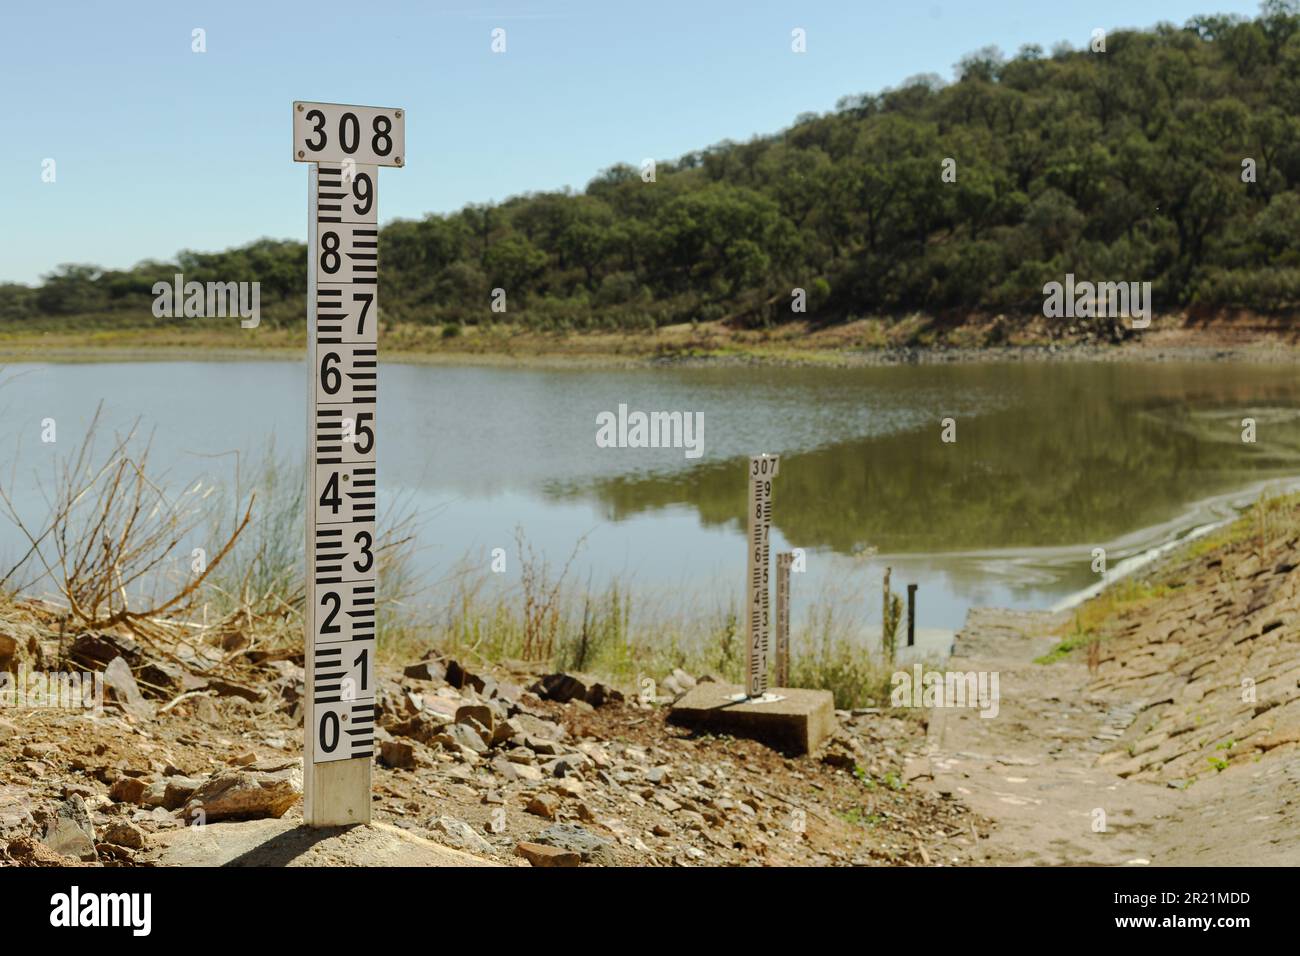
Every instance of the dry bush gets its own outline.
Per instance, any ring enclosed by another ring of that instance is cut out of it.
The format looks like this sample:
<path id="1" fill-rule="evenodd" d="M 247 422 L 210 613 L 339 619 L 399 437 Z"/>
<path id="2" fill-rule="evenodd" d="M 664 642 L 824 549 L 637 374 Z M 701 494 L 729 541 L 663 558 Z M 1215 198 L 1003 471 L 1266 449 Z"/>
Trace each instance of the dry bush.
<path id="1" fill-rule="evenodd" d="M 47 498 L 50 515 L 43 529 L 34 529 L 21 517 L 8 491 L 0 487 L 0 499 L 8 516 L 28 542 L 28 550 L 0 581 L 0 586 L 9 586 L 23 568 L 33 568 L 39 573 L 27 586 L 39 582 L 54 587 L 67 606 L 71 625 L 83 630 L 108 630 L 120 625 L 143 637 L 160 618 L 182 616 L 193 609 L 204 583 L 227 557 L 251 520 L 252 498 L 204 566 L 178 580 L 168 572 L 180 546 L 191 539 L 206 517 L 202 505 L 212 490 L 199 482 L 173 497 L 148 474 L 150 442 L 137 440 L 138 423 L 114 439 L 102 455 L 96 447 L 100 410 L 71 459 L 57 467 L 52 496 Z"/>
<path id="2" fill-rule="evenodd" d="M 524 660 L 533 661 L 551 660 L 555 652 L 557 636 L 560 630 L 564 582 L 571 565 L 586 539 L 585 535 L 580 537 L 558 575 L 552 579 L 549 563 L 543 558 L 538 558 L 531 544 L 527 541 L 521 528 L 517 528 L 515 534 L 520 571 L 520 581 L 523 594 L 523 617 L 524 629 L 522 655 Z"/>

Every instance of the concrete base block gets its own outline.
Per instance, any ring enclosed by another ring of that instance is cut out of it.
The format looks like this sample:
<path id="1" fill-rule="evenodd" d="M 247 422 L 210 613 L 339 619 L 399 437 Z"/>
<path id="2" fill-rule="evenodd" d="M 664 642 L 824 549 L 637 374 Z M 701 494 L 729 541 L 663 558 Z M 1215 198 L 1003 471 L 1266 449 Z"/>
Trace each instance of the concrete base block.
<path id="1" fill-rule="evenodd" d="M 737 701 L 732 696 L 744 693 L 743 686 L 709 682 L 699 684 L 673 705 L 668 718 L 669 722 L 703 732 L 720 733 L 757 740 L 777 750 L 791 754 L 810 753 L 837 729 L 831 691 L 784 688 L 771 688 L 768 693 L 783 698 L 773 702 Z"/>

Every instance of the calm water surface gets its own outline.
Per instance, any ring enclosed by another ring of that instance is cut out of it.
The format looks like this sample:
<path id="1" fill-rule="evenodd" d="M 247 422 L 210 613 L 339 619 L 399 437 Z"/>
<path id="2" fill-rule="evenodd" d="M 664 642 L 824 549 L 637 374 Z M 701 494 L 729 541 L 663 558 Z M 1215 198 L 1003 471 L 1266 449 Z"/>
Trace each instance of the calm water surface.
<path id="1" fill-rule="evenodd" d="M 862 589 L 864 614 L 878 599 L 881 570 L 892 566 L 895 590 L 916 581 L 921 626 L 957 627 L 972 604 L 1041 607 L 1091 583 L 1091 549 L 1106 546 L 1111 563 L 1230 511 L 1259 483 L 1300 475 L 1300 381 L 1290 368 L 1226 364 L 1032 364 L 921 366 L 843 370 L 776 368 L 557 370 L 429 367 L 388 362 L 382 369 L 378 409 L 380 509 L 400 499 L 423 512 L 421 568 L 433 580 L 465 556 L 485 562 L 492 547 L 512 547 L 516 526 L 557 564 L 587 535 L 572 572 L 584 578 L 628 577 L 636 587 L 671 595 L 686 588 L 740 601 L 744 562 L 745 457 L 761 450 L 784 455 L 775 490 L 774 547 L 807 549 L 809 570 L 795 581 L 796 603 L 832 585 Z M 238 451 L 247 461 L 273 443 L 276 454 L 297 464 L 303 454 L 305 365 L 289 361 L 15 365 L 0 371 L 0 432 L 9 456 L 0 474 L 24 513 L 38 516 L 58 457 L 71 452 L 102 401 L 104 421 L 121 430 L 138 418 L 153 438 L 153 457 L 177 488 L 198 478 L 230 483 Z M 682 449 L 601 449 L 595 445 L 596 416 L 623 403 L 632 409 L 703 412 L 704 455 L 688 460 Z M 0 526 L 0 559 L 12 559 L 20 545 L 13 529 Z M 56 419 L 59 441 L 41 444 L 41 420 Z M 957 442 L 940 442 L 942 418 L 956 418 Z M 1255 418 L 1258 443 L 1243 444 L 1241 420 Z"/>

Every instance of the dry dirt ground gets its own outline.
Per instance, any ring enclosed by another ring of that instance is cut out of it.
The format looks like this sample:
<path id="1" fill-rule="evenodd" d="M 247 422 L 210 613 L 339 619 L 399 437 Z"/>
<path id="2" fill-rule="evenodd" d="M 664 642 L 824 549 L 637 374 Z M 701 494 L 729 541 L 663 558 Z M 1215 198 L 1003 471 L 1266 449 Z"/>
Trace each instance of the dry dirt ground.
<path id="1" fill-rule="evenodd" d="M 1170 608 L 1137 622 L 1092 676 L 1085 662 L 1033 663 L 1060 640 L 1051 634 L 1062 623 L 1050 615 L 1001 611 L 972 611 L 949 669 L 999 672 L 1001 689 L 1000 714 L 989 720 L 970 710 L 936 710 L 930 725 L 930 788 L 949 793 L 998 824 L 982 847 L 982 862 L 1003 864 L 1102 865 L 1300 865 L 1300 752 L 1296 744 L 1300 650 L 1294 625 L 1259 633 L 1261 621 L 1230 634 L 1224 620 L 1186 619 L 1184 608 Z M 1241 701 L 1243 669 L 1257 675 L 1254 701 Z M 1247 651 L 1238 646 L 1265 639 Z"/>

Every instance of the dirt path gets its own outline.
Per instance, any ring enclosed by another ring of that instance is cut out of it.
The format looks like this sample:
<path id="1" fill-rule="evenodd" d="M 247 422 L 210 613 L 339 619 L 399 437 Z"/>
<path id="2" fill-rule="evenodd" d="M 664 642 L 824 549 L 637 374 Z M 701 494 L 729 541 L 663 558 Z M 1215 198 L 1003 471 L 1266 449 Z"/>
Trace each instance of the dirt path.
<path id="1" fill-rule="evenodd" d="M 1300 753 L 1284 752 L 1198 779 L 1193 787 L 1183 781 L 1133 780 L 1118 776 L 1119 761 L 1097 761 L 1104 754 L 1113 754 L 1140 730 L 1141 715 L 1157 702 L 1118 692 L 1096 693 L 1085 663 L 1068 660 L 1045 666 L 1033 661 L 1056 645 L 1051 614 L 977 609 L 959 636 L 949 670 L 998 672 L 1001 686 L 998 716 L 982 718 L 977 709 L 935 708 L 927 741 L 933 780 L 921 785 L 951 793 L 977 813 L 993 818 L 999 825 L 983 844 L 984 862 L 999 864 L 1096 865 L 1245 865 L 1294 864 L 1300 860 Z"/>

